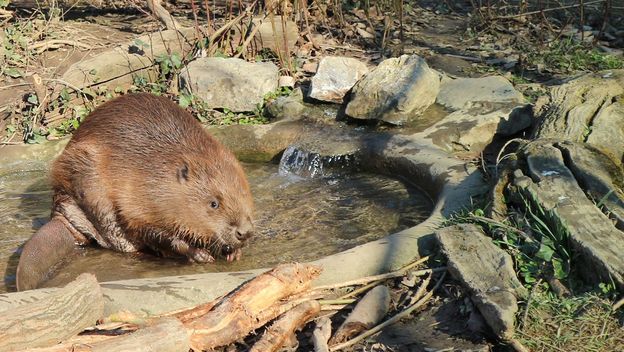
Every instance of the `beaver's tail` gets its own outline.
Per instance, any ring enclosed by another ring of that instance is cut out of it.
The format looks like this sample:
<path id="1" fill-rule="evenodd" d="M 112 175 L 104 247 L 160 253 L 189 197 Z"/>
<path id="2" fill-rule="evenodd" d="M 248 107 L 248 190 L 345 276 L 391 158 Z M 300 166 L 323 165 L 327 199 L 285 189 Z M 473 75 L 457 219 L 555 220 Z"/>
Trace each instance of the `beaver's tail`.
<path id="1" fill-rule="evenodd" d="M 16 284 L 18 291 L 28 290 L 36 288 L 47 279 L 52 272 L 54 268 L 76 248 L 76 241 L 74 237 L 62 220 L 57 217 L 53 217 L 49 222 L 42 227 L 27 241 L 22 250 L 16 273 Z"/>

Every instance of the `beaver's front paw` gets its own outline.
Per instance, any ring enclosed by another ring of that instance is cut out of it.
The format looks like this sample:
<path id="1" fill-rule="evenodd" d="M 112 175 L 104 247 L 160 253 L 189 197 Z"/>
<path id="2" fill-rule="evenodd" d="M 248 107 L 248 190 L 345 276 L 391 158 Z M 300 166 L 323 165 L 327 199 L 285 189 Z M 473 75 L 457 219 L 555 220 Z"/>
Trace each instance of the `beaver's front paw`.
<path id="1" fill-rule="evenodd" d="M 242 255 L 242 250 L 239 248 L 230 253 L 226 254 L 226 260 L 229 262 L 233 262 L 231 261 L 235 260 L 239 261 Z"/>
<path id="2" fill-rule="evenodd" d="M 189 247 L 188 253 L 186 254 L 189 260 L 196 263 L 211 263 L 215 261 L 215 258 L 213 257 L 208 249 L 202 248 Z"/>

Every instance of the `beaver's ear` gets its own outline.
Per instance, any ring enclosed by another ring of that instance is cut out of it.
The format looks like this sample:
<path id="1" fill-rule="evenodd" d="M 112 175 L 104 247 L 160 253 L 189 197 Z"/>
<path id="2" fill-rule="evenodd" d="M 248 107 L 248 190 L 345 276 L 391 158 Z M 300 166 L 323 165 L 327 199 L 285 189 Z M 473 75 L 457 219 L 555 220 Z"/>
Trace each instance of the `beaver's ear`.
<path id="1" fill-rule="evenodd" d="M 180 183 L 184 183 L 188 181 L 189 177 L 189 167 L 187 163 L 185 162 L 183 162 L 182 166 L 178 168 L 177 173 L 177 178 Z"/>

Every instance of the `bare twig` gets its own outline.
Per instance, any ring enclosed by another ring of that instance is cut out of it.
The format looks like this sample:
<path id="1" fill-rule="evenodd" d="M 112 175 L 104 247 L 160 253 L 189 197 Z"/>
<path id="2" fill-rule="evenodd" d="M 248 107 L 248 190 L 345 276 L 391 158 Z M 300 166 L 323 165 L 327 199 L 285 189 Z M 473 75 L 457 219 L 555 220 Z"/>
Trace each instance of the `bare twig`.
<path id="1" fill-rule="evenodd" d="M 321 286 L 315 287 L 314 290 L 326 290 L 333 289 L 350 286 L 361 285 L 366 284 L 372 281 L 375 281 L 389 279 L 400 277 L 404 275 L 404 272 L 395 271 L 395 272 L 366 277 L 337 284 Z M 448 268 L 444 267 L 437 267 L 439 268 L 425 269 L 416 271 L 412 274 L 415 276 L 422 276 L 433 273 L 445 271 Z"/>
<path id="2" fill-rule="evenodd" d="M 573 8 L 582 7 L 605 2 L 606 0 L 597 0 L 593 1 L 587 2 L 583 4 L 583 1 L 577 4 L 567 5 L 552 8 L 544 9 L 522 13 L 514 15 L 502 16 L 495 17 L 494 19 L 512 19 L 532 15 L 548 12 Z"/>

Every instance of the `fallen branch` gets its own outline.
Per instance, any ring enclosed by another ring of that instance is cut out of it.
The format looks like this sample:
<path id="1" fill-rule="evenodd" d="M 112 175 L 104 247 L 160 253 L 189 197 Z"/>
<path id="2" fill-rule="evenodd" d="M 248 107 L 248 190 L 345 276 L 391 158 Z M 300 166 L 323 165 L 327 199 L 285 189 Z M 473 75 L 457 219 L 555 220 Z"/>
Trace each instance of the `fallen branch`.
<path id="1" fill-rule="evenodd" d="M 432 290 L 428 292 L 420 299 L 415 303 L 391 318 L 367 331 L 350 340 L 340 344 L 336 345 L 330 347 L 330 351 L 337 351 L 351 346 L 379 332 L 386 327 L 395 323 L 408 316 L 415 310 L 419 308 L 427 302 L 432 296 L 434 291 L 438 289 L 446 276 L 446 271 L 445 271 Z M 421 287 L 427 285 L 424 281 Z"/>
<path id="2" fill-rule="evenodd" d="M 314 352 L 329 352 L 328 341 L 331 335 L 331 321 L 326 315 L 317 319 L 316 326 L 313 332 L 311 340 L 314 346 Z"/>
<path id="3" fill-rule="evenodd" d="M 125 334 L 121 336 L 94 335 L 82 336 L 74 341 L 70 341 L 62 344 L 46 348 L 40 348 L 21 351 L 22 352 L 75 352 L 79 351 L 90 352 L 124 351 L 145 351 L 147 350 L 155 352 L 186 352 L 190 349 L 188 333 L 181 322 L 173 318 L 162 318 L 152 325 L 140 329 L 135 332 Z"/>
<path id="4" fill-rule="evenodd" d="M 86 50 L 93 49 L 90 45 L 73 40 L 54 39 L 32 44 L 29 49 L 35 50 L 38 55 L 49 49 L 57 49 L 65 45 L 82 48 Z"/>
<path id="5" fill-rule="evenodd" d="M 221 301 L 207 314 L 184 324 L 192 332 L 191 343 L 192 348 L 198 350 L 205 350 L 228 344 L 245 336 L 256 326 L 263 311 L 269 310 L 277 301 L 309 289 L 311 285 L 311 281 L 320 274 L 320 268 L 311 265 L 295 264 L 289 264 L 279 266 L 272 270 L 262 274 L 240 287 L 235 291 L 229 294 Z"/>
<path id="6" fill-rule="evenodd" d="M 168 30 L 175 30 L 181 27 L 173 17 L 161 4 L 161 0 L 148 0 L 147 5 L 148 7 L 160 22 L 164 24 Z"/>
<path id="7" fill-rule="evenodd" d="M 77 334 L 93 324 L 103 315 L 104 302 L 100 287 L 94 275 L 90 274 L 83 274 L 63 288 L 36 302 L 22 305 L 10 310 L 3 311 L 3 317 L 0 321 L 0 351 L 10 351 L 34 347 L 42 347 L 56 344 Z"/>
<path id="8" fill-rule="evenodd" d="M 292 338 L 295 331 L 301 329 L 306 323 L 320 312 L 320 304 L 315 300 L 311 300 L 300 304 L 291 310 L 284 314 L 276 321 L 272 324 L 259 341 L 256 342 L 249 351 L 252 352 L 273 352 L 279 350 L 284 344 L 284 342 Z"/>
<path id="9" fill-rule="evenodd" d="M 367 293 L 357 304 L 353 310 L 339 328 L 329 342 L 330 345 L 335 345 L 341 343 L 358 334 L 378 324 L 385 316 L 388 312 L 391 301 L 389 289 L 384 285 L 378 285 Z"/>

